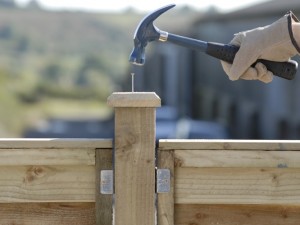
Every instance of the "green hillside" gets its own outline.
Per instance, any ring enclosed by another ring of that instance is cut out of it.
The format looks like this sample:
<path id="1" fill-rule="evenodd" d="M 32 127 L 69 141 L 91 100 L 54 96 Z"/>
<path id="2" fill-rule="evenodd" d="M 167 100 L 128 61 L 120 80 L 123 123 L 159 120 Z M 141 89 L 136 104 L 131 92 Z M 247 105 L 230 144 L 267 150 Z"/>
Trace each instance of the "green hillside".
<path id="1" fill-rule="evenodd" d="M 112 92 L 118 89 L 124 79 L 129 79 L 129 75 L 126 74 L 129 66 L 128 57 L 133 45 L 132 37 L 137 25 L 144 16 L 131 10 L 121 13 L 90 13 L 61 11 L 61 12 L 27 9 L 0 7 L 0 104 L 2 105 L 0 113 L 0 133 L 2 137 L 19 135 L 26 125 L 34 123 L 39 120 L 51 116 L 75 116 L 105 115 L 108 110 L 104 107 L 107 96 Z M 197 17 L 199 13 L 186 9 L 180 9 L 165 14 L 156 22 L 162 29 L 171 30 L 181 30 L 189 25 L 192 20 Z M 49 106 L 55 102 L 55 109 Z M 74 111 L 72 115 L 72 107 L 74 107 Z"/>

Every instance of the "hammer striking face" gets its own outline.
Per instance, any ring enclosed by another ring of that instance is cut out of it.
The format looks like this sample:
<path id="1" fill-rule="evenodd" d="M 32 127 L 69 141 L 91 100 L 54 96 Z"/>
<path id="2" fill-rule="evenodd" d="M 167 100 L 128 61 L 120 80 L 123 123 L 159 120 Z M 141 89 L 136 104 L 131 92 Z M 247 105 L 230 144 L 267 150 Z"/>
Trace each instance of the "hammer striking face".
<path id="1" fill-rule="evenodd" d="M 153 21 L 163 13 L 172 8 L 176 5 L 175 4 L 171 4 L 161 8 L 153 12 L 152 12 L 146 16 L 144 18 L 137 27 L 134 36 L 134 47 L 130 55 L 129 61 L 134 64 L 139 65 L 144 65 L 145 61 L 145 48 L 149 42 L 157 40 L 161 40 L 165 38 L 166 32 L 160 31 L 157 27 L 153 25 Z"/>

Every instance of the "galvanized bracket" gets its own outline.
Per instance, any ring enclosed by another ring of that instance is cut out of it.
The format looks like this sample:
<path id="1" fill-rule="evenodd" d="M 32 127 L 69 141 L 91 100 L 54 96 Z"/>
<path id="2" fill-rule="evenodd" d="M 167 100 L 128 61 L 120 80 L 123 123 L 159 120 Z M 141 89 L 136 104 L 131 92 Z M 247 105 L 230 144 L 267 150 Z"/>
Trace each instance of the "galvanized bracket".
<path id="1" fill-rule="evenodd" d="M 168 169 L 157 169 L 156 189 L 156 192 L 159 193 L 166 193 L 170 192 L 170 170 Z"/>
<path id="2" fill-rule="evenodd" d="M 113 170 L 101 170 L 100 177 L 100 193 L 105 195 L 109 195 L 114 194 L 114 177 Z M 156 172 L 156 193 L 166 193 L 170 192 L 170 170 L 168 169 L 157 169 Z"/>
<path id="3" fill-rule="evenodd" d="M 114 186 L 114 181 L 113 170 L 101 170 L 100 179 L 100 193 L 103 194 L 107 195 L 109 194 L 113 194 Z"/>

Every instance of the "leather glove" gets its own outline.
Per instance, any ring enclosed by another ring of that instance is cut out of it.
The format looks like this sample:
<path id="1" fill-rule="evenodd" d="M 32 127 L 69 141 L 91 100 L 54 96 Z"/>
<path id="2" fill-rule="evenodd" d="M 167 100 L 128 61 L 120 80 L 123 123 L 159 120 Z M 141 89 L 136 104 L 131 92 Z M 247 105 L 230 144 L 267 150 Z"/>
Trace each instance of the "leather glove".
<path id="1" fill-rule="evenodd" d="M 268 71 L 262 63 L 257 63 L 254 68 L 250 66 L 258 59 L 264 59 L 272 61 L 278 61 L 282 62 L 287 61 L 293 56 L 300 52 L 300 49 L 294 37 L 292 26 L 293 23 L 300 22 L 292 12 L 288 12 L 287 14 L 270 25 L 243 32 L 236 34 L 230 44 L 240 46 L 240 48 L 236 55 L 232 64 L 222 61 L 221 62 L 224 70 L 231 80 L 245 79 L 246 80 L 259 80 L 266 83 L 271 82 L 273 78 L 272 72 Z"/>

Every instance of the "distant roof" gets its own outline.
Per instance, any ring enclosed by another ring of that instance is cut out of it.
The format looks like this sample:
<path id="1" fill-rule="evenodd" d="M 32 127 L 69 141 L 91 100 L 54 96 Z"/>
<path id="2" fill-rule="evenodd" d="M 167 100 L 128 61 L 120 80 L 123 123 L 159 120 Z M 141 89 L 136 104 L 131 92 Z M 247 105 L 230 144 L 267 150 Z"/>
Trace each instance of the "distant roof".
<path id="1" fill-rule="evenodd" d="M 278 14 L 282 15 L 289 11 L 300 11 L 300 0 L 272 0 L 266 2 L 257 4 L 238 10 L 227 13 L 206 13 L 200 18 L 195 22 L 195 24 L 209 21 L 220 21 L 238 19 L 245 19 L 260 16 L 262 17 L 272 15 L 274 14 Z M 300 15 L 295 15 L 299 18 L 300 18 Z"/>

